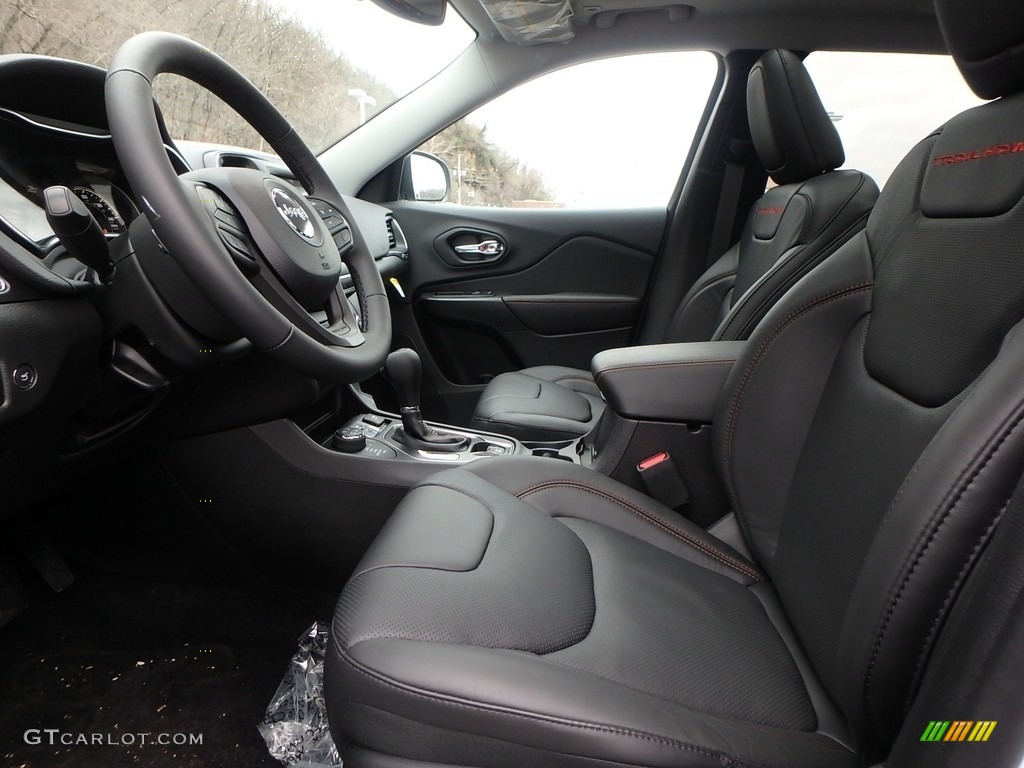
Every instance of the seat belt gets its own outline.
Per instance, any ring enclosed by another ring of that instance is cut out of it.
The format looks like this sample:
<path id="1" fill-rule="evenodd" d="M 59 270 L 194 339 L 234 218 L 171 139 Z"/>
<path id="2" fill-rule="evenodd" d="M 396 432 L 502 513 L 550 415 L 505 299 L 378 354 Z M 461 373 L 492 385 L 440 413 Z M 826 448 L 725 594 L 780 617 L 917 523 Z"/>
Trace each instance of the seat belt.
<path id="1" fill-rule="evenodd" d="M 753 143 L 733 139 L 724 153 L 723 161 L 725 166 L 720 194 L 709 245 L 707 264 L 709 266 L 719 259 L 731 244 L 731 237 L 735 222 L 744 179 L 748 165 L 753 155 Z"/>

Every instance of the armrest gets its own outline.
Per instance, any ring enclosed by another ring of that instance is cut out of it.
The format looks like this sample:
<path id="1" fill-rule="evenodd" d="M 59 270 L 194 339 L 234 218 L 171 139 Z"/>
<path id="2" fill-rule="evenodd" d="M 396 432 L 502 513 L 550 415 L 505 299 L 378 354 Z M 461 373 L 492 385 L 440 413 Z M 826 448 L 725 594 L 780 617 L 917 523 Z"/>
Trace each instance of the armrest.
<path id="1" fill-rule="evenodd" d="M 738 356 L 746 345 L 745 341 L 717 341 L 713 342 L 681 343 L 641 346 L 608 350 L 599 353 L 593 358 L 592 369 L 597 385 L 612 409 L 620 415 L 647 421 L 696 422 L 710 422 L 722 387 Z"/>

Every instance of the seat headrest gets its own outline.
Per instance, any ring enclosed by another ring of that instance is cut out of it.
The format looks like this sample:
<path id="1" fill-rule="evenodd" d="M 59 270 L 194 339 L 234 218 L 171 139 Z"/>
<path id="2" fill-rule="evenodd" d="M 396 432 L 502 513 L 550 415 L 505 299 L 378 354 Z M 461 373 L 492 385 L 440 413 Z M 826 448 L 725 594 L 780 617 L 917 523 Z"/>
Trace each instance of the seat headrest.
<path id="1" fill-rule="evenodd" d="M 987 0 L 983 3 L 970 3 L 963 0 L 935 0 L 935 7 L 941 29 L 949 49 L 966 82 L 980 98 L 991 99 L 1024 91 L 1024 4 L 1017 0 Z"/>
<path id="2" fill-rule="evenodd" d="M 809 74 L 800 59 L 789 51 L 777 49 L 764 53 L 753 66 L 748 77 L 746 98 L 750 133 L 759 158 L 773 180 L 780 185 L 802 181 L 834 169 L 844 162 L 845 154 L 837 131 L 823 106 Z"/>

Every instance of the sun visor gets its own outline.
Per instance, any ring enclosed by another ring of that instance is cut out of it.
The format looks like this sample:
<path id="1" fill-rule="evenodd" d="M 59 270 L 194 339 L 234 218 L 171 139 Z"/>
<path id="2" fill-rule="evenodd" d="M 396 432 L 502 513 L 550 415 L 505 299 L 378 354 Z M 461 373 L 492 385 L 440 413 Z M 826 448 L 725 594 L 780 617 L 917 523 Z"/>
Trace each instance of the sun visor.
<path id="1" fill-rule="evenodd" d="M 501 35 L 506 41 L 521 45 L 529 45 L 545 43 L 567 42 L 574 37 L 572 22 L 573 13 L 570 0 L 481 0 L 482 5 Z"/>

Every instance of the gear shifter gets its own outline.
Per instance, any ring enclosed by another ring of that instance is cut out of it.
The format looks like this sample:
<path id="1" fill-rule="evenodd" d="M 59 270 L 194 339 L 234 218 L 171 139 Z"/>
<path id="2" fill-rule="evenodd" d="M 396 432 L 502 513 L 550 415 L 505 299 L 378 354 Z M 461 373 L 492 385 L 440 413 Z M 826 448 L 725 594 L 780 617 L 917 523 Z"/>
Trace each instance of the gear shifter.
<path id="1" fill-rule="evenodd" d="M 429 451 L 456 452 L 468 446 L 469 438 L 459 435 L 443 433 L 425 424 L 420 411 L 421 360 L 417 352 L 410 348 L 402 348 L 391 353 L 385 361 L 385 371 L 395 390 L 399 401 L 403 427 L 395 433 L 395 438 L 409 447 Z"/>

